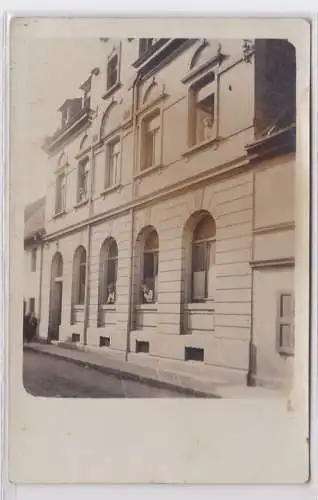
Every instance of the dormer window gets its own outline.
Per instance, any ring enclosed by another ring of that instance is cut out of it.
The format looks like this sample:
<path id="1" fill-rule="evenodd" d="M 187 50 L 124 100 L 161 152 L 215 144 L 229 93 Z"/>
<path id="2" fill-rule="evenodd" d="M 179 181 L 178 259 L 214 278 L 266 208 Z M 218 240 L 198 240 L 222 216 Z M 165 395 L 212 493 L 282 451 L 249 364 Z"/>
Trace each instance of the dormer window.
<path id="1" fill-rule="evenodd" d="M 107 90 L 109 90 L 115 86 L 118 82 L 119 78 L 119 58 L 117 53 L 116 52 L 109 60 L 107 66 Z"/>
<path id="2" fill-rule="evenodd" d="M 68 123 L 70 115 L 70 112 L 69 107 L 65 107 L 62 112 L 62 127 L 63 127 Z"/>
<path id="3" fill-rule="evenodd" d="M 86 111 L 88 111 L 90 108 L 91 99 L 90 92 L 88 91 L 84 94 L 83 101 L 83 109 Z"/>

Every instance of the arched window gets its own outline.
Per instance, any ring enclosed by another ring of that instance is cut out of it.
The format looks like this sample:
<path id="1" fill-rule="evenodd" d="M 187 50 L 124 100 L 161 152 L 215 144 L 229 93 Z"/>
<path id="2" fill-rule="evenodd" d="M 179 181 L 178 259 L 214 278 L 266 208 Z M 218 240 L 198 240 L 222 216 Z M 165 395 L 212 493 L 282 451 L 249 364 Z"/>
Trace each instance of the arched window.
<path id="1" fill-rule="evenodd" d="M 54 256 L 52 260 L 52 265 L 51 270 L 52 280 L 54 280 L 58 278 L 61 278 L 63 274 L 63 260 L 62 256 L 60 252 L 57 252 Z"/>
<path id="2" fill-rule="evenodd" d="M 108 304 L 114 304 L 116 300 L 116 289 L 118 266 L 118 247 L 116 241 L 112 238 L 108 238 L 102 246 L 100 257 L 100 271 L 99 294 L 99 305 Z"/>
<path id="3" fill-rule="evenodd" d="M 84 305 L 85 299 L 85 292 L 86 270 L 86 251 L 84 247 L 80 246 L 77 249 L 74 255 L 73 270 L 73 305 Z"/>
<path id="4" fill-rule="evenodd" d="M 192 274 L 191 272 L 192 282 L 191 297 L 193 302 L 199 301 L 203 301 L 209 298 L 213 299 L 215 278 L 215 240 L 216 232 L 215 221 L 209 214 L 205 214 L 197 223 L 193 231 L 192 246 Z"/>
<path id="5" fill-rule="evenodd" d="M 143 269 L 141 293 L 142 303 L 154 303 L 157 301 L 158 291 L 158 266 L 159 246 L 158 235 L 155 229 L 152 229 L 145 239 L 143 255 Z"/>

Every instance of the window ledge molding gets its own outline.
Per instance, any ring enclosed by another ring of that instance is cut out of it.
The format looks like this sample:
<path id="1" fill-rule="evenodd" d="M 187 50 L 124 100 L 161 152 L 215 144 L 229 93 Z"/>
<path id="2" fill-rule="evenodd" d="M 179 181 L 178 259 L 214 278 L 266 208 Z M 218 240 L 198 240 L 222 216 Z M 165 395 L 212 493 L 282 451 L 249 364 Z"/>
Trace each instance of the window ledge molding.
<path id="1" fill-rule="evenodd" d="M 82 304 L 73 304 L 73 310 L 78 311 L 84 311 L 84 305 Z"/>
<path id="2" fill-rule="evenodd" d="M 148 303 L 144 304 L 140 304 L 136 305 L 136 310 L 139 311 L 153 311 L 157 312 L 157 303 Z"/>
<path id="3" fill-rule="evenodd" d="M 65 215 L 67 214 L 65 213 L 67 213 L 65 209 L 61 210 L 57 212 L 56 212 L 52 215 L 52 219 L 56 219 Z"/>
<path id="4" fill-rule="evenodd" d="M 104 198 L 109 194 L 113 192 L 120 191 L 122 188 L 123 187 L 121 183 L 119 183 L 117 184 L 104 189 L 100 194 Z"/>
<path id="5" fill-rule="evenodd" d="M 77 209 L 87 204 L 89 200 L 88 198 L 85 199 L 79 202 L 74 205 L 74 208 Z"/>
<path id="6" fill-rule="evenodd" d="M 214 300 L 206 300 L 208 301 L 200 302 L 190 302 L 185 304 L 184 306 L 185 310 L 190 311 L 204 311 L 215 312 Z"/>
<path id="7" fill-rule="evenodd" d="M 295 229 L 295 224 L 292 220 L 291 222 L 287 222 L 279 223 L 274 225 L 266 226 L 262 226 L 254 228 L 253 231 L 254 234 L 263 234 L 276 232 Z"/>
<path id="8" fill-rule="evenodd" d="M 116 303 L 114 304 L 100 304 L 99 306 L 99 310 L 104 311 L 116 311 Z"/>
<path id="9" fill-rule="evenodd" d="M 208 148 L 209 147 L 214 145 L 216 149 L 220 141 L 220 138 L 216 136 L 213 137 L 189 148 L 180 155 L 183 157 L 188 157 L 195 153 Z"/>
<path id="10" fill-rule="evenodd" d="M 139 179 L 152 173 L 156 171 L 160 172 L 164 167 L 164 165 L 160 163 L 158 164 L 157 164 L 139 171 L 135 176 L 134 174 L 134 179 Z"/>
<path id="11" fill-rule="evenodd" d="M 122 83 L 118 80 L 113 86 L 106 90 L 104 94 L 102 95 L 102 99 L 106 100 L 108 98 L 116 91 L 121 87 Z"/>
<path id="12" fill-rule="evenodd" d="M 288 266 L 293 267 L 295 264 L 295 259 L 292 257 L 289 257 L 285 258 L 281 258 L 262 260 L 258 260 L 250 261 L 250 264 L 251 268 L 256 269 L 266 268 L 271 267 L 277 267 Z"/>

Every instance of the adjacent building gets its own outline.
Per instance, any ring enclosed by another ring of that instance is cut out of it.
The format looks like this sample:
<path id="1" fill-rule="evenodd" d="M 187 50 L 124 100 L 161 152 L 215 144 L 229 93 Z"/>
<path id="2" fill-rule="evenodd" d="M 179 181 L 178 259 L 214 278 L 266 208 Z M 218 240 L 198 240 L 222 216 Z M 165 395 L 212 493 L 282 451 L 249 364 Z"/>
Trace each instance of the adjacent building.
<path id="1" fill-rule="evenodd" d="M 49 174 L 45 211 L 45 241 L 42 266 L 40 336 L 64 342 L 75 342 L 146 364 L 164 363 L 172 368 L 198 373 L 214 381 L 254 385 L 288 386 L 292 378 L 294 339 L 293 317 L 294 241 L 295 102 L 296 68 L 294 47 L 286 40 L 259 40 L 153 39 L 102 39 L 103 54 L 100 63 L 80 86 L 82 98 L 67 98 L 60 108 L 60 128 L 45 141 Z"/>
<path id="2" fill-rule="evenodd" d="M 43 264 L 43 238 L 45 234 L 45 198 L 43 197 L 26 206 L 24 214 L 25 229 L 24 234 L 24 314 L 33 313 L 39 319 L 41 308 L 41 284 Z"/>

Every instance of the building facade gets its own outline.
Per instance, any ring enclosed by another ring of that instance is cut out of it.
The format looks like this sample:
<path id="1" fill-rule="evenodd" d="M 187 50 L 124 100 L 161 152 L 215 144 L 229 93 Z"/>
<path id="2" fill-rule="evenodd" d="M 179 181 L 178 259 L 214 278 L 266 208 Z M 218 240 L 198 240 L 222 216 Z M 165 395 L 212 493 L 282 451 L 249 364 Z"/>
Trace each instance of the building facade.
<path id="1" fill-rule="evenodd" d="M 41 284 L 43 265 L 43 239 L 45 232 L 45 198 L 41 198 L 26 206 L 24 217 L 25 222 L 24 245 L 24 315 L 28 313 L 33 314 L 38 318 L 40 317 L 41 303 L 41 292 L 42 284 Z"/>
<path id="2" fill-rule="evenodd" d="M 46 195 L 46 233 L 43 254 L 42 298 L 40 336 L 60 341 L 75 342 L 146 364 L 161 362 L 198 371 L 211 380 L 238 384 L 288 386 L 292 378 L 294 337 L 293 324 L 295 119 L 295 55 L 293 46 L 284 40 L 103 39 L 101 61 L 81 86 L 82 98 L 67 99 L 61 107 L 61 127 L 44 142 L 48 156 L 50 177 Z"/>

